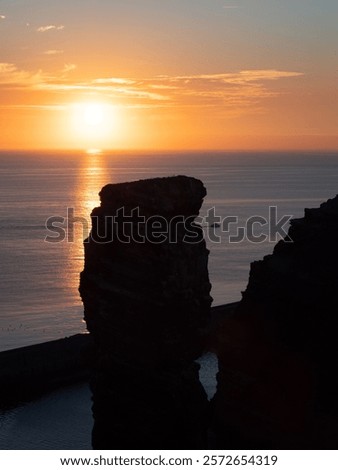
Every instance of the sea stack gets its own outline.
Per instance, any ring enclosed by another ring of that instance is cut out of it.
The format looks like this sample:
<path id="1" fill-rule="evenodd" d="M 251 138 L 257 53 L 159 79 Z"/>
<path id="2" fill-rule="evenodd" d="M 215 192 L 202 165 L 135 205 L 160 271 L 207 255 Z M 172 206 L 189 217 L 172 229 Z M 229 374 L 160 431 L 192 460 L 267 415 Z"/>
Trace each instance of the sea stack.
<path id="1" fill-rule="evenodd" d="M 222 329 L 218 335 L 218 350 L 219 360 L 218 389 L 213 401 L 214 413 L 213 420 L 219 446 L 227 445 L 231 448 L 264 448 L 325 449 L 336 448 L 338 441 L 338 376 L 336 372 L 338 364 L 338 242 L 338 196 L 315 209 L 306 209 L 304 218 L 292 220 L 287 238 L 277 244 L 272 255 L 265 256 L 263 260 L 252 263 L 248 286 L 235 313 L 224 321 Z"/>
<path id="2" fill-rule="evenodd" d="M 93 362 L 93 376 L 92 380 L 94 427 L 93 432 L 93 449 L 206 449 L 207 397 L 199 381 L 198 366 L 194 361 L 202 354 L 204 346 L 204 332 L 209 320 L 211 300 L 207 265 L 208 254 L 201 227 L 194 222 L 199 213 L 206 191 L 201 181 L 184 175 L 118 184 L 108 184 L 100 192 L 101 206 L 92 211 L 92 231 L 85 243 L 85 267 L 81 275 L 80 292 L 84 305 L 84 314 L 88 329 L 96 344 L 96 356 Z"/>

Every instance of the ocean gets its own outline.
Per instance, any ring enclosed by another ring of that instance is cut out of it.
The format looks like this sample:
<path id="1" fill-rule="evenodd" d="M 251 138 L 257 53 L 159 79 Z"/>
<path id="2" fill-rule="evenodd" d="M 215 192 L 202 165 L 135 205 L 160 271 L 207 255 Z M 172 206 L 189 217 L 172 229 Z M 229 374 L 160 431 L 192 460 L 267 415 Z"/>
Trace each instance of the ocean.
<path id="1" fill-rule="evenodd" d="M 252 153 L 229 152 L 154 153 L 108 152 L 104 153 L 68 152 L 0 152 L 0 351 L 46 341 L 86 331 L 83 321 L 83 307 L 78 293 L 79 275 L 83 267 L 83 239 L 87 236 L 90 225 L 90 212 L 99 202 L 98 193 L 104 184 L 137 180 L 145 178 L 183 174 L 197 177 L 203 181 L 208 193 L 203 205 L 200 222 L 204 228 L 210 253 L 209 268 L 214 305 L 238 301 L 246 286 L 251 262 L 271 253 L 282 232 L 277 223 L 285 216 L 302 217 L 305 207 L 315 207 L 338 192 L 338 153 L 300 153 Z M 58 217 L 58 226 L 65 236 L 62 241 L 56 241 L 57 232 L 48 230 L 47 225 L 51 228 L 51 217 Z M 213 211 L 217 218 L 215 228 L 205 217 Z M 66 218 L 70 216 L 77 218 L 75 223 L 68 227 Z M 232 222 L 222 226 L 222 219 Z"/>

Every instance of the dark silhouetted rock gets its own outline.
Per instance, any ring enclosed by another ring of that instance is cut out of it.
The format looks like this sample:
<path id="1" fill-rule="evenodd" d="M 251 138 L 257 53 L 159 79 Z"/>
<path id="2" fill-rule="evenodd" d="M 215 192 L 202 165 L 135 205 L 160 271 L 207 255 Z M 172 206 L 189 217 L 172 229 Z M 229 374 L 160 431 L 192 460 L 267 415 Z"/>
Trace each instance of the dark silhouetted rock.
<path id="1" fill-rule="evenodd" d="M 214 415 L 213 422 L 219 448 L 336 448 L 338 441 L 338 376 L 336 372 L 338 361 L 338 242 L 338 196 L 315 209 L 305 209 L 305 218 L 292 220 L 289 232 L 292 242 L 280 241 L 276 246 L 272 255 L 265 256 L 263 260 L 252 263 L 248 286 L 238 307 L 233 315 L 225 320 L 218 335 L 219 362 L 218 389 L 213 401 Z"/>
<path id="2" fill-rule="evenodd" d="M 202 354 L 204 339 L 203 332 L 209 319 L 211 299 L 207 265 L 208 255 L 201 227 L 193 224 L 207 192 L 199 180 L 183 176 L 178 176 L 105 186 L 100 193 L 101 206 L 92 211 L 92 232 L 85 244 L 85 268 L 81 274 L 80 291 L 83 301 L 87 326 L 97 346 L 97 356 L 92 383 L 94 420 L 93 445 L 95 449 L 190 449 L 205 448 L 207 398 L 198 378 L 198 367 L 193 361 Z"/>

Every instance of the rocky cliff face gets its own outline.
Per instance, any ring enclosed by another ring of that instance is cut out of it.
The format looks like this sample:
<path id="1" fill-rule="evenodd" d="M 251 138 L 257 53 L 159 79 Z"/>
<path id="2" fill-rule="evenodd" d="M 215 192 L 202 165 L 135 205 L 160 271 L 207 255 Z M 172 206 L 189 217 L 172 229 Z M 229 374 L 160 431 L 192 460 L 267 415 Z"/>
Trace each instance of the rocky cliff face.
<path id="1" fill-rule="evenodd" d="M 193 362 L 203 350 L 203 330 L 208 323 L 211 300 L 207 266 L 208 254 L 201 228 L 194 223 L 206 193 L 203 183 L 193 178 L 179 176 L 104 186 L 100 194 L 101 206 L 92 211 L 92 232 L 85 244 L 85 268 L 81 274 L 80 291 L 83 302 L 87 326 L 97 345 L 97 355 L 92 383 L 94 420 L 93 445 L 96 449 L 169 449 L 206 448 L 206 395 L 198 380 L 198 366 Z"/>
<path id="2" fill-rule="evenodd" d="M 337 404 L 338 382 L 336 371 L 338 363 L 338 296 L 338 196 L 323 204 L 317 209 L 306 209 L 304 218 L 293 220 L 289 232 L 292 243 L 283 240 L 277 244 L 272 255 L 266 256 L 263 260 L 252 263 L 248 286 L 235 313 L 223 323 L 222 330 L 218 336 L 220 370 L 218 380 L 218 390 L 213 402 L 214 410 L 214 428 L 219 439 L 218 444 L 241 448 L 247 446 L 255 448 L 335 448 L 338 443 L 338 408 Z"/>

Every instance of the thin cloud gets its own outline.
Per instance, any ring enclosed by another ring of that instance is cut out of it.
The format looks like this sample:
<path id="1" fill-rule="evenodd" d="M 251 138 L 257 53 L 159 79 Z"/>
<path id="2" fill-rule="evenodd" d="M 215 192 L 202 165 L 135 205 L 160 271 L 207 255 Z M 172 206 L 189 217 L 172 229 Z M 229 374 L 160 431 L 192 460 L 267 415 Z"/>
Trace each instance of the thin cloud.
<path id="1" fill-rule="evenodd" d="M 64 53 L 64 51 L 62 50 L 51 49 L 53 50 L 48 50 L 44 51 L 44 55 L 59 55 Z"/>
<path id="2" fill-rule="evenodd" d="M 174 90 L 178 88 L 178 87 L 173 85 L 159 84 L 150 84 L 149 87 L 153 89 L 164 90 Z"/>
<path id="3" fill-rule="evenodd" d="M 183 82 L 189 83 L 192 81 L 203 81 L 223 83 L 234 84 L 244 84 L 250 82 L 272 80 L 276 80 L 282 78 L 298 77 L 304 75 L 299 72 L 280 71 L 272 69 L 266 70 L 246 70 L 234 73 L 209 74 L 174 76 L 175 77 L 165 76 L 160 76 L 159 78 L 168 80 L 174 82 Z"/>
<path id="4" fill-rule="evenodd" d="M 114 84 L 127 85 L 134 84 L 135 82 L 135 81 L 130 79 L 120 78 L 112 77 L 114 78 L 102 78 L 93 80 L 93 83 L 102 84 Z"/>
<path id="5" fill-rule="evenodd" d="M 304 75 L 303 73 L 291 71 L 283 71 L 272 69 L 270 70 L 249 70 L 241 71 L 239 75 L 240 75 L 240 79 L 247 81 L 273 80 L 284 78 L 300 77 L 300 76 Z"/>
<path id="6" fill-rule="evenodd" d="M 66 74 L 76 69 L 77 68 L 76 64 L 68 63 L 66 64 L 65 64 L 63 69 L 63 73 Z"/>
<path id="7" fill-rule="evenodd" d="M 166 101 L 170 99 L 170 97 L 156 93 L 150 92 L 144 89 L 130 88 L 125 88 L 127 87 L 123 88 L 116 88 L 115 87 L 114 92 L 116 96 L 129 96 L 138 99 L 147 99 L 159 101 Z"/>
<path id="8" fill-rule="evenodd" d="M 0 63 L 0 74 L 14 72 L 12 71 L 16 70 L 16 66 L 14 64 L 8 63 Z"/>
<path id="9" fill-rule="evenodd" d="M 255 112 L 263 112 L 265 100 L 275 98 L 287 92 L 285 86 L 280 91 L 277 86 L 271 87 L 270 83 L 280 80 L 300 78 L 304 75 L 300 72 L 270 69 L 258 70 L 246 70 L 229 73 L 186 75 L 173 76 L 165 75 L 135 79 L 128 77 L 102 77 L 85 81 L 73 80 L 69 74 L 76 68 L 76 64 L 65 64 L 62 70 L 52 76 L 39 71 L 35 73 L 19 70 L 14 64 L 6 63 L 0 63 L 0 86 L 7 90 L 20 88 L 38 91 L 62 94 L 73 99 L 77 96 L 96 95 L 128 108 L 145 109 L 173 108 L 186 110 L 199 108 L 214 109 L 217 115 L 224 113 L 228 116 L 232 116 Z"/>
<path id="10" fill-rule="evenodd" d="M 6 19 L 6 16 L 1 14 L 0 17 L 1 21 L 2 20 Z"/>
<path id="11" fill-rule="evenodd" d="M 66 27 L 63 25 L 44 25 L 46 26 L 41 26 L 37 28 L 37 32 L 42 33 L 44 33 L 48 31 L 54 30 L 59 31 L 64 29 Z"/>
<path id="12" fill-rule="evenodd" d="M 31 88 L 35 86 L 40 83 L 43 79 L 41 71 L 34 73 L 29 72 L 18 69 L 14 64 L 10 63 L 0 63 L 0 86 L 5 86 L 10 89 L 11 88 Z"/>
<path id="13" fill-rule="evenodd" d="M 56 83 L 49 82 L 45 83 L 40 83 L 37 88 L 45 90 L 66 93 L 73 92 L 86 92 L 91 94 L 98 93 L 107 97 L 115 99 L 123 100 L 127 97 L 128 101 L 132 100 L 163 101 L 171 100 L 169 96 L 166 96 L 139 88 L 129 87 L 99 86 L 92 82 L 88 83 Z"/>

